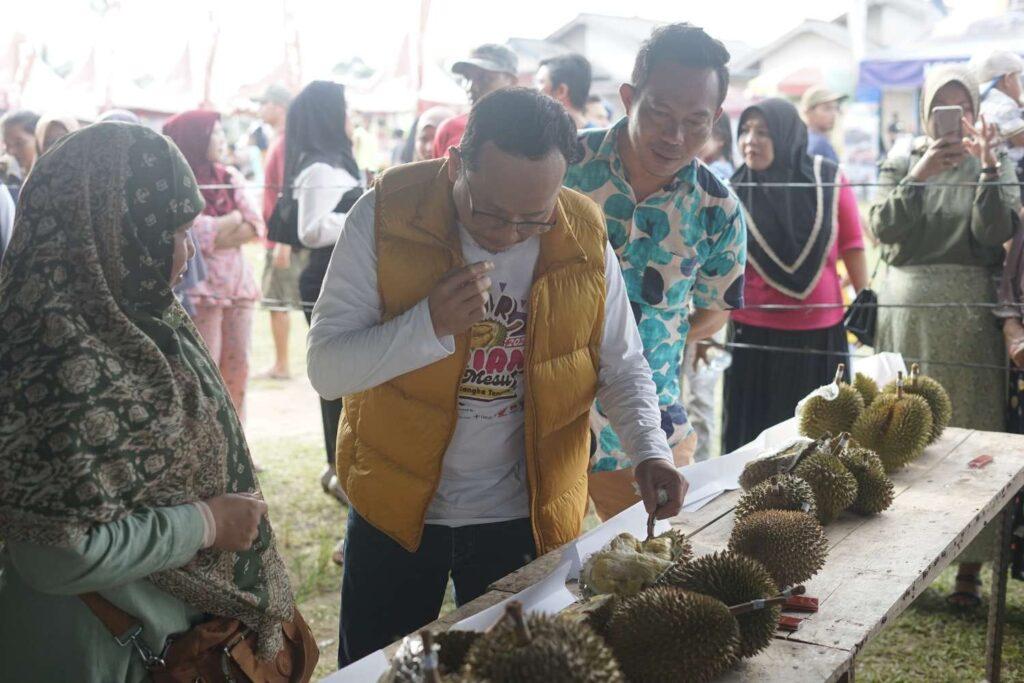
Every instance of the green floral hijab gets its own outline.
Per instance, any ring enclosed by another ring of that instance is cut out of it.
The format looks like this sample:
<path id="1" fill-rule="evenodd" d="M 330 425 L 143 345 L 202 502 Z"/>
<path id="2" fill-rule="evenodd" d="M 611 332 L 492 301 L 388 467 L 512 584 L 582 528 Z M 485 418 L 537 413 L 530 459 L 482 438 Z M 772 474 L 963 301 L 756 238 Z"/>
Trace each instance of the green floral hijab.
<path id="1" fill-rule="evenodd" d="M 94 526 L 117 520 L 142 507 L 181 505 L 226 493 L 259 491 L 243 432 L 218 372 L 193 325 L 172 294 L 169 280 L 176 230 L 196 217 L 205 206 L 192 172 L 173 143 L 140 125 L 100 122 L 67 137 L 39 159 L 22 190 L 13 238 L 0 271 L 0 537 L 47 545 L 74 545 Z M 268 523 L 264 521 L 252 550 L 242 553 L 202 550 L 187 566 L 149 576 L 150 581 L 193 607 L 215 615 L 236 618 L 260 632 L 260 652 L 271 655 L 281 647 L 280 622 L 291 617 L 294 599 Z"/>

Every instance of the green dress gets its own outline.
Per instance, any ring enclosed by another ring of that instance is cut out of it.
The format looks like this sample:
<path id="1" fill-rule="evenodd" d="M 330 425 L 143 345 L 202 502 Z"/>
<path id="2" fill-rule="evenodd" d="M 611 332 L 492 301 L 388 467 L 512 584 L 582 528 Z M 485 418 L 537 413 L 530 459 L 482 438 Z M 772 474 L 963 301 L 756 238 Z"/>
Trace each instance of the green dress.
<path id="1" fill-rule="evenodd" d="M 880 183 L 893 186 L 882 190 L 870 209 L 870 226 L 882 245 L 887 268 L 878 293 L 880 305 L 898 305 L 940 303 L 995 303 L 997 280 L 1004 257 L 1003 243 L 1012 238 L 1016 225 L 1014 214 L 1020 201 L 1018 187 L 991 183 L 974 186 L 948 186 L 955 183 L 978 183 L 981 169 L 980 161 L 971 156 L 954 168 L 934 177 L 926 187 L 911 184 L 906 175 L 922 155 L 922 144 L 909 156 L 888 159 L 881 168 Z M 950 308 L 884 308 L 879 308 L 877 350 L 901 352 L 905 357 L 950 363 L 968 363 L 1002 366 L 1005 362 L 1000 326 L 991 309 L 978 307 Z M 954 407 L 952 426 L 990 431 L 1003 431 L 1003 374 L 999 370 L 963 368 L 924 362 L 921 371 L 937 379 L 949 391 Z M 1000 165 L 1000 182 L 1016 182 L 1013 165 L 1004 156 Z"/>
<path id="2" fill-rule="evenodd" d="M 98 591 L 142 621 L 150 649 L 161 652 L 167 635 L 185 630 L 202 614 L 238 619 L 258 635 L 258 655 L 270 660 L 283 646 L 281 623 L 292 618 L 294 600 L 268 519 L 262 519 L 253 547 L 240 553 L 202 547 L 203 518 L 193 503 L 229 493 L 260 492 L 241 425 L 210 355 L 170 289 L 176 237 L 203 209 L 204 201 L 185 159 L 169 140 L 137 124 L 99 123 L 65 137 L 37 161 L 22 190 L 14 236 L 0 268 L 0 536 L 9 546 L 2 556 L 4 578 L 0 593 L 0 681 L 136 681 L 145 677 L 138 655 L 119 646 L 75 594 Z"/>
<path id="3" fill-rule="evenodd" d="M 145 578 L 153 573 L 183 566 L 195 557 L 202 545 L 204 525 L 202 516 L 193 504 L 140 510 L 123 519 L 98 526 L 73 547 L 58 547 L 11 541 L 0 557 L 0 680 L 24 682 L 74 681 L 84 683 L 133 682 L 146 680 L 147 674 L 140 656 L 130 647 L 122 647 L 76 595 L 93 590 L 142 622 L 144 640 L 152 651 L 159 654 L 167 637 L 187 630 L 202 618 L 202 613 L 163 591 Z"/>

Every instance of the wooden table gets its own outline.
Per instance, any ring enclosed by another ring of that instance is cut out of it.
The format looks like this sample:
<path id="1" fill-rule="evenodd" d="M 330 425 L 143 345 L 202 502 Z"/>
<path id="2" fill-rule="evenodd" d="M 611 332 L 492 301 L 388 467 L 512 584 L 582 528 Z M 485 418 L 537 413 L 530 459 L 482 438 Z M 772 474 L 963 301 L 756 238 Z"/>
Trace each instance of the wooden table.
<path id="1" fill-rule="evenodd" d="M 768 649 L 740 664 L 719 680 L 727 681 L 784 681 L 788 683 L 853 680 L 856 655 L 883 630 L 894 621 L 990 522 L 998 525 L 1002 537 L 993 571 L 987 659 L 988 681 L 999 681 L 1013 495 L 1024 487 L 1024 436 L 950 429 L 914 463 L 892 477 L 896 494 L 892 507 L 881 515 L 864 518 L 847 513 L 826 527 L 830 549 L 824 569 L 806 584 L 807 594 L 819 598 L 819 611 L 805 620 L 795 634 L 779 635 Z M 690 536 L 698 555 L 726 548 L 733 523 L 732 509 L 741 492 L 734 491 L 719 497 L 697 512 L 682 514 L 671 522 Z M 462 619 L 503 600 L 546 576 L 562 557 L 556 550 L 492 585 L 489 592 L 434 623 L 431 627 L 443 631 Z M 995 459 L 983 469 L 973 469 L 967 465 L 981 454 Z"/>

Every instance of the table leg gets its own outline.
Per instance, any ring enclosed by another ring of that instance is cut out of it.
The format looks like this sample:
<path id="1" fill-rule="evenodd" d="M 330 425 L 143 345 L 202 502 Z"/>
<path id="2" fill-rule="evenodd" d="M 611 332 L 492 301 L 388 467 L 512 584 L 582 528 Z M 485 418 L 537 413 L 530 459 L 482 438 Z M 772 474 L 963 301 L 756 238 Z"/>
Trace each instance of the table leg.
<path id="1" fill-rule="evenodd" d="M 1005 620 L 1006 595 L 1014 510 L 1012 500 L 993 522 L 998 523 L 997 534 L 997 550 L 992 570 L 992 585 L 989 608 L 986 656 L 986 679 L 991 683 L 999 683 L 1001 675 L 1001 665 Z"/>

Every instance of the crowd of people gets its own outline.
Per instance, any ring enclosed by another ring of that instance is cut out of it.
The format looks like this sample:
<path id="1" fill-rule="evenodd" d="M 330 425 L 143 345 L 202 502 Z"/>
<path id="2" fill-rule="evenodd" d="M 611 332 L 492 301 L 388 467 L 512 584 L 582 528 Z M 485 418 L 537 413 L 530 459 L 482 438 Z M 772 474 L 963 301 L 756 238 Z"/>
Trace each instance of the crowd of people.
<path id="1" fill-rule="evenodd" d="M 476 599 L 494 581 L 579 535 L 589 502 L 604 520 L 639 501 L 661 519 L 680 512 L 688 485 L 677 467 L 712 456 L 716 441 L 715 391 L 724 369 L 722 452 L 730 452 L 791 415 L 800 400 L 851 363 L 845 308 L 856 293 L 878 291 L 876 349 L 917 357 L 953 396 L 953 426 L 1024 433 L 1023 379 L 1010 368 L 1024 367 L 1024 235 L 1017 165 L 1024 155 L 1020 56 L 999 52 L 929 72 L 921 100 L 922 137 L 886 158 L 866 222 L 829 139 L 845 98 L 821 86 L 809 89 L 798 104 L 772 97 L 744 109 L 733 126 L 721 110 L 729 85 L 729 53 L 721 42 L 688 23 L 657 28 L 641 48 L 620 94 L 625 115 L 616 122 L 590 91 L 591 67 L 580 54 L 542 61 L 532 89 L 518 86 L 518 56 L 504 45 L 481 45 L 452 69 L 466 83 L 469 111 L 428 108 L 394 148 L 395 166 L 372 180 L 358 159 L 359 136 L 341 84 L 315 80 L 296 94 L 274 85 L 260 98 L 262 202 L 231 163 L 221 115 L 203 110 L 181 112 L 155 132 L 120 110 L 82 128 L 74 118 L 17 111 L 0 118 L 6 157 L 0 163 L 0 496 L 0 660 L 12 680 L 143 681 L 154 656 L 186 664 L 233 637 L 254 652 L 239 668 L 277 657 L 300 666 L 310 654 L 243 433 L 253 317 L 261 303 L 269 312 L 276 359 L 261 377 L 288 379 L 290 309 L 302 307 L 309 325 L 307 372 L 320 399 L 326 463 L 319 485 L 349 508 L 347 527 L 333 557 L 342 567 L 339 666 L 344 666 L 437 618 L 450 578 L 458 605 Z M 984 535 L 964 554 L 953 603 L 977 605 L 980 565 L 992 552 Z M 121 647 L 105 626 L 112 611 L 141 624 L 132 648 Z M 266 251 L 261 284 L 242 250 L 255 241 Z M 882 274 L 870 275 L 865 241 L 881 244 Z M 55 637 L 66 646 L 59 659 L 36 646 Z"/>

